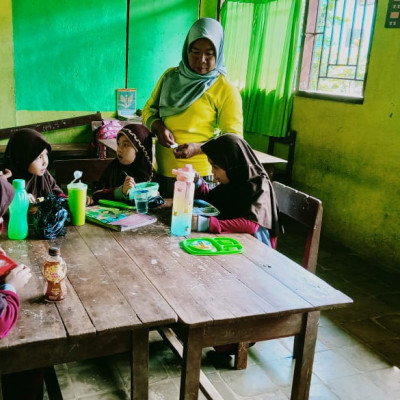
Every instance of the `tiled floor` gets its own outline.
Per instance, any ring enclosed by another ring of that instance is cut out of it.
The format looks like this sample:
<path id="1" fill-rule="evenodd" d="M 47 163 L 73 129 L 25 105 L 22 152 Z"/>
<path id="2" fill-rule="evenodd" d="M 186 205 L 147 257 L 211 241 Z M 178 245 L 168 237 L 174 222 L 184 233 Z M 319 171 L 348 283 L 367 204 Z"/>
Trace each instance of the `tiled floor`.
<path id="1" fill-rule="evenodd" d="M 354 299 L 354 306 L 325 312 L 321 316 L 311 387 L 310 400 L 391 400 L 400 399 L 400 273 L 383 269 L 340 246 L 322 238 L 321 242 L 317 274 L 328 282 Z M 250 350 L 247 370 L 233 370 L 230 357 L 216 362 L 207 356 L 208 348 L 203 351 L 203 370 L 224 398 L 228 400 L 284 400 L 290 398 L 293 363 L 291 355 L 292 338 L 257 343 Z M 116 400 L 128 399 L 129 387 L 129 367 L 127 354 L 84 362 L 59 365 L 56 369 L 65 399 Z M 150 400 L 178 400 L 180 376 L 180 365 L 173 353 L 162 341 L 155 331 L 151 336 L 150 353 Z M 302 245 L 296 235 L 285 237 L 279 244 L 279 250 L 294 258 L 301 253 Z M 204 396 L 200 394 L 198 399 L 205 400 Z"/>

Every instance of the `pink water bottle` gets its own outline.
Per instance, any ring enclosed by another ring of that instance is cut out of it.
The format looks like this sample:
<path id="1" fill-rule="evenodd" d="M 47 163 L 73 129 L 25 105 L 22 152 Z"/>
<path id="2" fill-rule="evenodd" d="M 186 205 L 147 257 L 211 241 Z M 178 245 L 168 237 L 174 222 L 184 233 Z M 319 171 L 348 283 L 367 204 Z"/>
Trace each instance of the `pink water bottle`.
<path id="1" fill-rule="evenodd" d="M 171 224 L 171 234 L 178 236 L 184 236 L 191 233 L 191 227 L 193 204 L 195 186 L 193 180 L 194 180 L 195 172 L 190 164 L 186 164 L 185 167 L 178 169 L 173 169 L 172 173 L 176 175 L 177 179 L 174 186 L 173 204 Z"/>

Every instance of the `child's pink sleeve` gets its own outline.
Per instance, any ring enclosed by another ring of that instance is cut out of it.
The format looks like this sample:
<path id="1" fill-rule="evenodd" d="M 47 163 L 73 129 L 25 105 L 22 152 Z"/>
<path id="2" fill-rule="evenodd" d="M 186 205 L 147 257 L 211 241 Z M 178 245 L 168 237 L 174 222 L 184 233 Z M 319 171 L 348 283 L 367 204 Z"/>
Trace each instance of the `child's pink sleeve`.
<path id="1" fill-rule="evenodd" d="M 20 303 L 19 297 L 15 292 L 8 290 L 0 290 L 0 339 L 5 337 L 10 331 L 14 326 L 17 321 L 19 313 Z"/>
<path id="2" fill-rule="evenodd" d="M 244 218 L 239 218 L 223 220 L 220 220 L 215 217 L 210 217 L 209 232 L 216 233 L 248 233 L 254 235 L 257 230 L 258 230 L 259 226 L 258 222 L 251 221 Z"/>

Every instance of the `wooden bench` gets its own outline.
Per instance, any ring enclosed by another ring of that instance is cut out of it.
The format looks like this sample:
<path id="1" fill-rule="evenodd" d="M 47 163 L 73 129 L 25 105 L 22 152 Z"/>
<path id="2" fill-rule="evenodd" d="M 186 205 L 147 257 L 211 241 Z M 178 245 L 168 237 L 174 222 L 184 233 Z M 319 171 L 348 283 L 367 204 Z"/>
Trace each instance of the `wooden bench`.
<path id="1" fill-rule="evenodd" d="M 59 130 L 76 127 L 87 125 L 92 129 L 92 121 L 101 121 L 102 117 L 100 112 L 96 113 L 75 117 L 44 122 L 21 126 L 0 129 L 0 139 L 9 139 L 13 134 L 19 130 L 26 128 L 34 129 L 42 133 Z M 52 151 L 50 155 L 51 160 L 58 159 L 83 158 L 96 157 L 96 148 L 91 147 L 90 143 L 59 143 L 57 144 L 51 144 L 52 148 Z M 0 145 L 0 158 L 2 159 L 5 151 L 6 145 Z"/>

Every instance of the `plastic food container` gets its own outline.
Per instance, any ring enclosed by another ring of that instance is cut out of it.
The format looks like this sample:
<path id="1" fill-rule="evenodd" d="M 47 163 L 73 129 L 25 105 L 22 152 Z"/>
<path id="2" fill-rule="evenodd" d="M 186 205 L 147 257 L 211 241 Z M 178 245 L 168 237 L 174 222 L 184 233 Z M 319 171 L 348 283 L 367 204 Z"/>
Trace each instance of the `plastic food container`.
<path id="1" fill-rule="evenodd" d="M 140 182 L 142 183 L 138 183 L 135 185 L 135 189 L 145 189 L 149 191 L 149 198 L 152 197 L 157 196 L 158 194 L 159 184 L 155 182 Z"/>

